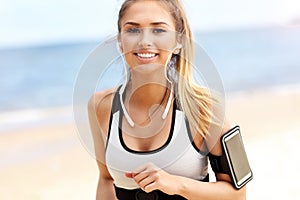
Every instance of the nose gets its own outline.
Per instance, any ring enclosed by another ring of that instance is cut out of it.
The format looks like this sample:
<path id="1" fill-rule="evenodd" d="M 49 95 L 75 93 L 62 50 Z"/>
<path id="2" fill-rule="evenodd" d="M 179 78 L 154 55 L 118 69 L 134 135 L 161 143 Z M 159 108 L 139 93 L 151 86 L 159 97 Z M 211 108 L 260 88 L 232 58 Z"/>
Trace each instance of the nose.
<path id="1" fill-rule="evenodd" d="M 151 29 L 147 29 L 147 28 L 143 30 L 140 38 L 139 45 L 140 47 L 145 48 L 149 47 L 153 45 L 153 36 L 150 30 Z"/>

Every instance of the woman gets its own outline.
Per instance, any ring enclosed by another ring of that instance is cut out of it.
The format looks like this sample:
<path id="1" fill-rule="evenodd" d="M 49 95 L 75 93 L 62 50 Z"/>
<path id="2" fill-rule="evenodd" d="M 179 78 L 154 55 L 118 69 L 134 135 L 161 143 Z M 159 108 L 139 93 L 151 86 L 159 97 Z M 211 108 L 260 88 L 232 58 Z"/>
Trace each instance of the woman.
<path id="1" fill-rule="evenodd" d="M 213 111 L 214 101 L 207 89 L 199 88 L 192 80 L 190 63 L 193 57 L 192 36 L 185 13 L 179 0 L 125 0 L 119 12 L 118 27 L 118 45 L 128 69 L 127 81 L 119 87 L 99 92 L 92 97 L 89 103 L 89 116 L 100 174 L 97 192 L 97 199 L 192 199 L 245 199 L 246 189 L 235 190 L 228 174 L 216 173 L 216 183 L 207 182 L 208 177 L 207 168 L 207 154 L 222 155 L 222 149 L 219 140 L 220 136 L 229 130 L 230 126 L 227 122 L 223 124 L 213 119 L 218 115 Z"/>

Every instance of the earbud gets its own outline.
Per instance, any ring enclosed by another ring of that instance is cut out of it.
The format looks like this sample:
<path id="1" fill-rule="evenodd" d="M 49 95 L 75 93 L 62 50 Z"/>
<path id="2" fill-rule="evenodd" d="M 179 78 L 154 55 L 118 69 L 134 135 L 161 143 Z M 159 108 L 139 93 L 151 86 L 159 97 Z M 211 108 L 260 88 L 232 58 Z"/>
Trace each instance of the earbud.
<path id="1" fill-rule="evenodd" d="M 180 52 L 181 47 L 182 49 L 182 44 L 178 43 L 177 44 L 174 48 L 173 52 L 175 53 L 173 54 L 179 54 Z"/>

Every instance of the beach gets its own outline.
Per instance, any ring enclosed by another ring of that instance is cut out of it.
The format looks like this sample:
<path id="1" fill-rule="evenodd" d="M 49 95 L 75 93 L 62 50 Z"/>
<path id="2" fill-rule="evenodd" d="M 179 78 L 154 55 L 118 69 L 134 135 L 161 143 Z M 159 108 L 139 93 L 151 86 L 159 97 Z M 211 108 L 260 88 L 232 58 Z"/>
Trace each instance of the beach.
<path id="1" fill-rule="evenodd" d="M 249 161 L 254 174 L 253 180 L 248 184 L 247 199 L 261 200 L 266 199 L 288 199 L 290 200 L 299 199 L 300 193 L 298 186 L 298 181 L 300 176 L 297 172 L 300 164 L 300 159 L 296 150 L 300 136 L 299 137 L 300 128 L 299 124 L 300 120 L 300 91 L 298 86 L 286 86 L 279 88 L 267 89 L 263 89 L 245 94 L 238 94 L 228 99 L 228 115 L 232 121 L 240 124 Z"/>
<path id="2" fill-rule="evenodd" d="M 35 115 L 28 111 L 12 114 L 0 114 L 1 119 L 10 119 L 9 126 L 1 127 L 0 138 L 0 155 L 1 159 L 0 168 L 0 199 L 19 200 L 36 200 L 65 199 L 80 200 L 95 199 L 95 193 L 99 174 L 95 160 L 82 145 L 78 136 L 75 124 L 72 118 L 72 107 L 57 109 L 48 109 L 40 111 Z M 247 186 L 247 199 L 260 200 L 273 199 L 299 199 L 300 195 L 298 188 L 298 171 L 300 160 L 296 148 L 300 139 L 300 113 L 300 90 L 298 86 L 287 86 L 279 88 L 269 88 L 243 92 L 228 93 L 226 100 L 226 112 L 232 125 L 240 125 L 249 161 L 255 177 Z M 19 113 L 24 114 L 24 119 L 32 114 L 31 120 L 21 122 L 18 118 Z M 59 113 L 59 118 L 55 117 L 55 113 Z M 16 122 L 12 123 L 15 116 Z M 46 119 L 51 118 L 50 122 Z"/>

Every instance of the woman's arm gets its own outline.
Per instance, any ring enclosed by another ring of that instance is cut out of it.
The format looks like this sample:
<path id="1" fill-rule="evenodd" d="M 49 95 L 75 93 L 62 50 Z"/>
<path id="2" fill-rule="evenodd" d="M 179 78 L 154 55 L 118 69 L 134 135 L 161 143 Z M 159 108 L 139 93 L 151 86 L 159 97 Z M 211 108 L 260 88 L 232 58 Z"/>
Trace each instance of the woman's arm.
<path id="1" fill-rule="evenodd" d="M 180 185 L 179 194 L 183 196 L 188 199 L 208 199 L 206 200 L 212 199 L 216 199 L 220 200 L 224 199 L 233 200 L 242 200 L 246 199 L 246 187 L 241 188 L 240 190 L 236 190 L 232 185 L 232 181 L 229 175 L 220 173 L 216 173 L 216 182 L 201 182 L 190 179 L 183 177 L 179 177 L 180 181 L 179 180 Z M 222 148 L 220 140 L 220 137 L 229 130 L 231 127 L 228 121 L 225 119 L 223 127 L 221 134 L 218 134 L 218 128 L 216 128 L 215 134 L 210 134 L 206 139 L 206 143 L 207 147 L 211 154 L 216 155 L 222 155 Z"/>
<path id="2" fill-rule="evenodd" d="M 178 193 L 188 199 L 204 199 L 211 200 L 209 199 L 227 200 L 225 199 L 232 200 L 242 200 L 246 199 L 246 187 L 241 188 L 240 190 L 236 190 L 232 185 L 232 181 L 229 175 L 220 173 L 216 173 L 216 182 L 201 182 L 183 177 L 178 177 L 180 185 Z M 229 130 L 231 127 L 226 118 L 220 135 L 217 127 L 215 130 L 216 131 L 212 130 L 210 135 L 206 137 L 206 144 L 208 149 L 211 154 L 216 155 L 222 155 L 222 148 L 220 140 L 220 137 Z"/>
<path id="3" fill-rule="evenodd" d="M 113 182 L 113 180 L 109 173 L 105 164 L 105 147 L 107 135 L 109 121 L 111 110 L 112 98 L 113 94 L 112 89 L 108 91 L 100 92 L 92 96 L 89 102 L 88 107 L 89 121 L 91 130 L 93 137 L 94 142 L 95 154 L 97 160 L 97 164 L 100 172 L 99 177 L 96 196 L 96 200 L 108 200 L 106 199 L 112 200 L 117 199 L 115 193 Z"/>
<path id="4" fill-rule="evenodd" d="M 246 189 L 245 187 L 239 190 L 236 190 L 231 184 L 227 178 L 228 177 L 221 177 L 222 175 L 217 175 L 217 182 L 209 182 L 211 183 L 197 181 L 197 180 L 190 179 L 183 177 L 178 177 L 178 182 L 180 186 L 179 187 L 178 194 L 188 199 L 193 200 L 203 199 L 210 200 L 242 200 L 246 199 Z"/>
<path id="5" fill-rule="evenodd" d="M 117 198 L 115 194 L 115 188 L 114 190 L 113 180 L 108 171 L 106 166 L 98 161 L 99 162 L 97 162 L 100 173 L 98 183 L 96 196 L 96 200 L 117 200 Z"/>

